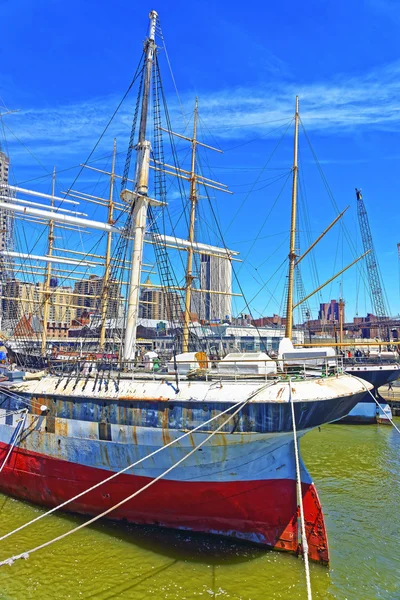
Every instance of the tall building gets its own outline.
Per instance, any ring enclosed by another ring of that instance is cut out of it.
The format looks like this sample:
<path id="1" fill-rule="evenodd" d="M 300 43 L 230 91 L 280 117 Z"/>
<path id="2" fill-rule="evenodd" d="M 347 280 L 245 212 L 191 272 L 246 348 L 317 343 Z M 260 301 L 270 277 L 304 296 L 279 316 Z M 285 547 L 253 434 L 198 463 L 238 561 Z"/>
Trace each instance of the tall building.
<path id="1" fill-rule="evenodd" d="M 251 324 L 257 327 L 262 327 L 281 326 L 286 324 L 286 318 L 282 318 L 282 317 L 276 314 L 273 314 L 273 316 L 268 316 L 259 318 L 251 321 Z"/>
<path id="2" fill-rule="evenodd" d="M 48 322 L 57 323 L 62 323 L 70 327 L 72 320 L 76 319 L 76 298 L 73 294 L 73 288 L 70 286 L 59 286 L 61 287 L 51 286 L 51 294 L 49 297 L 49 307 Z"/>
<path id="3" fill-rule="evenodd" d="M 73 304 L 80 307 L 76 309 L 76 318 L 79 319 L 84 312 L 96 313 L 98 316 L 101 311 L 101 301 L 103 292 L 104 278 L 92 275 L 88 279 L 84 279 L 75 283 L 74 292 L 80 296 L 74 296 L 74 300 Z M 120 294 L 120 284 L 116 281 L 110 281 L 107 296 L 107 318 L 115 318 L 119 316 Z"/>
<path id="4" fill-rule="evenodd" d="M 12 213 L 4 209 L 0 209 L 0 251 L 13 250 L 13 233 L 14 221 Z M 9 182 L 9 159 L 0 147 L 0 192 L 2 202 L 7 202 L 6 198 L 11 194 L 8 186 Z M 6 281 L 12 277 L 12 259 L 4 256 L 0 254 L 0 296 L 4 295 L 3 292 Z M 4 301 L 0 301 L 0 329 L 1 325 Z"/>
<path id="5" fill-rule="evenodd" d="M 326 322 L 331 321 L 339 321 L 339 304 L 336 300 L 332 300 L 327 303 L 320 303 L 320 309 L 318 315 L 318 319 Z M 343 318 L 344 320 L 344 315 Z"/>
<path id="6" fill-rule="evenodd" d="M 180 319 L 182 313 L 181 298 L 179 293 L 164 290 L 151 287 L 143 287 L 140 294 L 139 315 L 142 318 L 161 320 L 175 321 Z M 143 286 L 150 286 L 152 283 L 149 276 Z"/>
<path id="7" fill-rule="evenodd" d="M 9 323 L 12 326 L 25 315 L 32 315 L 39 316 L 41 309 L 41 303 L 44 295 L 39 292 L 44 288 L 42 283 L 23 282 L 18 279 L 14 278 L 6 281 L 3 286 L 3 321 L 5 328 Z"/>
<path id="8" fill-rule="evenodd" d="M 29 317 L 34 317 L 43 323 L 44 287 L 44 282 L 25 282 L 15 278 L 6 281 L 3 287 L 3 319 L 4 329 L 12 331 L 18 322 L 22 322 L 24 318 L 28 323 Z M 57 287 L 53 285 L 49 298 L 49 307 L 47 327 L 61 327 L 68 328 L 71 324 L 72 320 L 76 318 L 75 299 L 72 287 L 68 286 Z M 22 325 L 18 327 L 21 329 Z"/>
<path id="9" fill-rule="evenodd" d="M 0 209 L 0 250 L 13 250 L 13 228 L 14 222 L 12 213 L 4 209 Z M 4 152 L 0 149 L 0 196 L 10 196 L 9 183 L 9 159 Z M 7 198 L 2 198 L 2 202 L 7 202 Z"/>
<path id="10" fill-rule="evenodd" d="M 232 299 L 231 295 L 232 289 L 232 266 L 230 261 L 226 258 L 200 254 L 199 289 L 207 291 L 201 292 L 192 291 L 191 311 L 198 314 L 200 321 L 221 321 L 231 316 L 232 312 Z M 221 294 L 209 293 L 207 290 L 219 292 L 225 292 Z"/>

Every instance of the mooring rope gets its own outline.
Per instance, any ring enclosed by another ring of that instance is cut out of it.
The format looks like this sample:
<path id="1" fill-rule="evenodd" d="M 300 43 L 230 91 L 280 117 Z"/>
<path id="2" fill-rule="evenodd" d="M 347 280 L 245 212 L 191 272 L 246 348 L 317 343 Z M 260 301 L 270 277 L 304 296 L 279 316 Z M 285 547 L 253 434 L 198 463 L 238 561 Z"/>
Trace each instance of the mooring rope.
<path id="1" fill-rule="evenodd" d="M 165 445 L 161 447 L 135 462 L 108 477 L 80 493 L 33 519 L 10 532 L 0 537 L 0 542 L 30 525 L 51 514 L 99 487 L 127 471 L 132 469 L 141 463 L 174 444 L 201 428 L 223 415 L 233 408 L 235 408 L 240 405 L 244 405 L 244 402 L 239 402 L 205 422 Z"/>
<path id="2" fill-rule="evenodd" d="M 302 497 L 301 476 L 299 460 L 299 453 L 297 439 L 297 433 L 295 419 L 294 403 L 293 403 L 291 383 L 289 381 L 289 400 L 291 405 L 293 432 L 296 469 L 296 474 L 297 492 L 300 511 L 301 530 L 303 553 L 305 568 L 306 583 L 308 600 L 312 600 L 312 594 L 309 568 L 308 547 L 305 525 L 303 501 Z"/>
<path id="3" fill-rule="evenodd" d="M 0 538 L 1 541 L 50 514 L 63 507 L 73 501 L 107 482 L 151 457 L 166 448 L 177 442 L 225 414 L 232 409 L 237 408 L 221 425 L 187 455 L 186 455 L 171 467 L 135 493 L 96 517 L 65 534 L 54 539 L 31 550 L 27 553 L 23 553 L 0 562 L 0 566 L 7 564 L 12 565 L 14 561 L 20 558 L 28 558 L 30 553 L 41 549 L 86 526 L 108 514 L 152 485 L 165 476 L 191 455 L 219 431 L 253 398 L 265 388 L 275 384 L 277 382 L 271 382 L 258 388 L 243 401 L 239 402 L 222 412 L 192 429 L 181 436 L 125 468 L 77 495 L 25 524 L 6 534 Z"/>
<path id="4" fill-rule="evenodd" d="M 0 395 L 2 394 L 9 397 L 12 400 L 18 400 L 24 404 L 28 407 L 35 406 L 33 407 L 39 408 L 43 405 L 38 401 L 31 398 L 28 400 L 12 390 L 11 389 L 0 386 Z"/>
<path id="5" fill-rule="evenodd" d="M 245 400 L 237 403 L 221 412 L 175 439 L 133 463 L 87 489 L 35 518 L 28 522 L 0 537 L 0 542 L 7 538 L 47 516 L 63 508 L 63 507 L 76 500 L 127 471 L 132 469 L 136 466 L 167 448 L 178 442 L 222 416 L 231 410 L 241 406 L 241 408 L 264 389 L 273 385 L 276 382 L 269 382 L 269 383 L 258 388 Z"/>
<path id="6" fill-rule="evenodd" d="M 23 431 L 26 419 L 28 413 L 28 409 L 24 409 L 17 412 L 24 412 L 24 416 L 19 419 L 18 424 L 14 432 L 12 437 L 10 441 L 10 447 L 4 460 L 0 468 L 0 473 L 1 473 L 9 458 Z"/>
<path id="7" fill-rule="evenodd" d="M 187 459 L 225 426 L 249 401 L 256 394 L 252 394 L 231 414 L 228 417 L 216 430 L 212 432 L 186 455 L 154 479 L 144 486 L 129 496 L 100 514 L 85 522 L 71 530 L 61 535 L 56 537 L 49 541 L 39 545 L 30 550 L 8 558 L 0 562 L 0 566 L 8 565 L 11 566 L 17 559 L 28 559 L 31 554 L 49 546 L 88 526 L 112 512 L 127 502 L 131 500 L 152 486 L 167 475 Z"/>

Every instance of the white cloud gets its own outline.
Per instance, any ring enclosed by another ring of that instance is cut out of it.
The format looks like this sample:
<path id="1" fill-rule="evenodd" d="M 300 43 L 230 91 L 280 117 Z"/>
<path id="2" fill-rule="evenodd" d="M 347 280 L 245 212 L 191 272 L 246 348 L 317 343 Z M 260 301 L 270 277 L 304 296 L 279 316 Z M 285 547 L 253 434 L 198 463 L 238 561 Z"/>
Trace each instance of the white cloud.
<path id="1" fill-rule="evenodd" d="M 335 76 L 331 81 L 294 84 L 271 80 L 263 87 L 249 88 L 237 87 L 199 94 L 199 104 L 201 120 L 216 138 L 223 144 L 228 140 L 243 139 L 275 129 L 293 116 L 295 95 L 299 94 L 301 118 L 308 130 L 320 132 L 332 129 L 345 135 L 361 127 L 395 131 L 400 128 L 400 109 L 398 102 L 400 91 L 400 61 L 358 76 Z M 119 101 L 114 95 L 80 103 L 35 109 L 21 110 L 18 114 L 5 117 L 4 123 L 34 152 L 45 159 L 61 154 L 85 159 L 103 130 Z M 133 98 L 124 105 L 113 122 L 101 148 L 103 152 L 106 147 L 111 149 L 113 136 L 118 138 L 120 152 L 125 150 L 131 126 Z M 184 129 L 179 108 L 175 98 L 171 98 L 170 111 L 173 125 L 179 132 Z M 182 96 L 184 110 L 188 116 L 193 108 L 193 96 L 186 91 Z M 7 138 L 14 152 L 16 148 L 16 140 L 6 127 Z"/>
<path id="2" fill-rule="evenodd" d="M 243 136 L 245 132 L 264 131 L 278 126 L 274 122 L 294 114 L 295 95 L 299 94 L 301 118 L 309 130 L 319 131 L 333 128 L 337 131 L 347 133 L 355 128 L 366 126 L 384 130 L 398 130 L 400 125 L 400 108 L 398 104 L 400 89 L 400 63 L 395 63 L 382 69 L 356 77 L 336 77 L 332 82 L 300 84 L 269 85 L 262 89 L 248 90 L 241 88 L 234 90 L 224 90 L 200 99 L 201 116 L 215 135 L 228 138 Z"/>

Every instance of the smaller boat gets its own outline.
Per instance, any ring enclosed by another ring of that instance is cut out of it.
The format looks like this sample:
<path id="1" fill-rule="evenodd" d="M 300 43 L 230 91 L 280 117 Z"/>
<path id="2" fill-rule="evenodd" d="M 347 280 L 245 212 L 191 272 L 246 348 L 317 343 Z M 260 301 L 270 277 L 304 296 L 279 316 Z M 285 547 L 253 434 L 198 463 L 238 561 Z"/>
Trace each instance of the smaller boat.
<path id="1" fill-rule="evenodd" d="M 339 421 L 340 423 L 357 424 L 390 424 L 392 417 L 392 412 L 390 407 L 386 400 L 379 393 L 379 387 L 395 381 L 400 377 L 400 367 L 399 363 L 378 358 L 365 360 L 358 362 L 357 357 L 350 362 L 347 358 L 345 364 L 345 372 L 358 377 L 373 385 L 371 392 L 366 392 L 364 396 L 350 412 L 349 414 Z"/>
<path id="2" fill-rule="evenodd" d="M 344 359 L 344 372 L 364 380 L 374 387 L 368 391 L 366 387 L 365 393 L 355 407 L 344 417 L 336 423 L 369 424 L 390 424 L 392 417 L 391 409 L 388 403 L 379 393 L 380 387 L 396 380 L 400 377 L 400 364 L 391 360 L 381 359 L 377 356 L 368 360 L 355 357 L 355 359 Z M 336 350 L 331 347 L 294 348 L 290 340 L 285 339 L 281 341 L 279 352 L 279 358 L 285 364 L 286 368 L 290 367 L 294 371 L 302 365 L 307 364 L 307 374 L 318 372 L 322 374 L 327 374 L 331 372 L 336 359 Z"/>

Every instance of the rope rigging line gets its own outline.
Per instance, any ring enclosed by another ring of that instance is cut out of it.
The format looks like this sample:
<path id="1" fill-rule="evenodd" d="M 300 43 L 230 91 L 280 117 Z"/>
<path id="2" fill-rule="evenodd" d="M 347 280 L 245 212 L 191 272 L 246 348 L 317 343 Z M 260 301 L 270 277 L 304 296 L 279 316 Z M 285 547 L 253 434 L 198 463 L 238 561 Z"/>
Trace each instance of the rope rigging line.
<path id="1" fill-rule="evenodd" d="M 341 236 L 342 232 L 339 228 L 338 233 L 338 234 L 334 259 L 332 271 L 332 276 L 335 274 L 336 270 L 336 264 L 338 260 L 339 251 L 340 249 Z M 330 283 L 329 288 L 329 292 L 328 297 L 331 298 L 332 296 L 332 288 L 334 284 L 334 280 Z"/>
<path id="2" fill-rule="evenodd" d="M 305 526 L 304 511 L 302 495 L 301 479 L 301 475 L 299 459 L 299 453 L 297 439 L 297 434 L 295 418 L 294 404 L 292 394 L 291 380 L 289 383 L 289 399 L 291 406 L 293 433 L 296 470 L 296 481 L 297 493 L 300 511 L 301 532 L 302 540 L 302 546 L 305 569 L 307 592 L 307 596 L 308 600 L 312 600 L 312 594 L 310 577 L 308 551 L 308 544 Z"/>
<path id="3" fill-rule="evenodd" d="M 131 163 L 132 151 L 135 146 L 134 141 L 136 130 L 137 122 L 140 106 L 140 101 L 142 96 L 144 77 L 144 62 L 141 68 L 141 76 L 137 95 L 133 119 L 131 129 L 130 137 L 128 147 L 126 154 L 125 164 L 124 168 L 123 177 L 121 181 L 121 190 L 125 189 L 129 175 L 130 167 Z M 144 55 L 143 53 L 142 58 L 143 60 Z"/>
<path id="4" fill-rule="evenodd" d="M 111 279 L 122 284 L 123 278 L 123 270 L 118 267 L 123 263 L 122 258 L 126 260 L 127 248 L 127 244 L 122 243 L 117 245 L 117 258 L 115 261 L 115 253 L 111 260 L 114 260 L 111 275 Z M 125 164 L 124 176 L 126 181 L 129 170 L 131 153 L 134 145 L 133 140 L 136 128 L 136 123 L 139 109 L 142 83 L 143 77 L 143 68 L 141 68 L 142 77 L 137 96 L 136 104 L 131 133 L 131 137 Z M 154 103 L 159 106 L 154 112 L 154 120 L 156 121 L 160 103 L 158 99 L 160 94 L 161 83 L 156 82 L 157 77 L 158 65 L 156 64 L 154 83 Z M 116 342 L 121 342 L 118 339 L 118 331 L 114 329 L 114 347 Z M 165 194 L 165 185 L 162 185 L 159 192 L 163 197 Z M 160 145 L 156 143 L 155 146 L 157 155 L 161 155 L 161 149 L 157 150 Z M 85 350 L 89 351 L 89 341 L 85 344 Z M 123 177 L 121 186 L 124 187 L 126 182 Z M 132 215 L 128 214 L 127 223 L 131 219 Z M 111 342 L 107 341 L 105 346 L 111 346 Z M 100 299 L 96 303 L 98 310 L 100 303 Z M 121 212 L 118 218 L 123 217 Z M 160 122 L 154 124 L 159 126 Z M 140 61 L 138 69 L 142 63 Z M 137 70 L 136 77 L 139 75 Z M 128 228 L 126 224 L 125 229 Z"/>
<path id="5" fill-rule="evenodd" d="M 225 235 L 229 230 L 243 206 L 250 196 L 254 188 L 270 162 L 285 136 L 290 126 L 294 119 L 292 118 L 286 128 L 282 135 L 275 146 L 272 152 L 263 166 L 260 171 L 252 186 L 240 205 L 235 214 L 232 218 L 225 231 Z"/>
<path id="6" fill-rule="evenodd" d="M 259 240 L 267 239 L 287 234 L 287 231 L 280 231 L 282 232 L 278 232 L 263 236 L 261 236 L 260 235 Z M 253 241 L 252 237 L 251 239 L 242 240 L 238 241 L 235 242 L 235 245 L 249 243 Z M 252 267 L 256 270 L 258 269 L 256 267 Z"/>
<path id="7" fill-rule="evenodd" d="M 69 278 L 74 275 L 75 271 L 80 268 L 82 268 L 81 262 L 86 261 L 83 258 L 78 264 L 73 267 L 67 275 L 63 276 L 59 276 L 59 282 L 61 285 L 66 282 L 69 282 Z M 89 254 L 97 251 L 98 247 L 104 238 L 106 234 L 104 232 L 100 237 L 100 239 L 95 242 L 89 251 Z M 44 304 L 45 301 L 44 294 L 36 312 L 35 306 L 37 303 L 32 300 L 32 314 L 40 311 Z M 22 344 L 25 345 L 25 353 L 28 354 L 28 349 L 33 354 L 35 354 L 34 348 L 31 347 L 31 341 L 29 339 Z M 31 332 L 27 328 L 27 324 L 25 324 L 25 332 L 28 338 Z M 86 267 L 86 275 L 91 272 L 92 267 Z M 39 335 L 36 331 L 36 342 L 39 338 Z M 34 266 L 33 263 L 29 265 L 33 270 Z M 57 293 L 57 288 L 56 288 L 54 293 Z M 82 309 L 86 308 L 82 305 Z M 30 258 L 29 260 L 32 262 Z"/>
<path id="8" fill-rule="evenodd" d="M 285 118 L 271 120 L 252 123 L 245 123 L 238 125 L 221 126 L 211 127 L 210 126 L 209 131 L 215 130 L 219 130 L 221 131 L 225 130 L 229 130 L 237 128 L 254 127 L 262 125 L 281 122 L 286 122 L 281 126 L 283 126 L 287 123 L 289 119 L 287 117 Z M 291 118 L 290 117 L 291 121 L 293 120 L 292 116 Z"/>
<path id="9" fill-rule="evenodd" d="M 312 145 L 306 130 L 300 116 L 299 119 L 304 135 L 306 139 L 312 155 L 317 166 L 320 175 L 332 204 L 337 214 L 341 213 L 339 209 L 332 191 L 329 185 L 315 151 Z M 344 221 L 340 219 L 340 225 L 347 240 L 350 249 L 355 259 L 357 256 L 357 252 L 351 235 Z M 363 279 L 365 286 L 368 286 L 367 281 L 367 277 L 365 272 L 365 268 L 363 268 L 363 262 L 359 266 L 361 276 Z"/>
<path id="10" fill-rule="evenodd" d="M 309 209 L 309 204 L 307 196 L 307 191 L 305 183 L 305 171 L 302 166 L 303 162 L 301 149 L 299 146 L 299 160 L 298 183 L 298 188 L 299 204 L 301 208 L 299 215 L 304 224 L 308 248 L 310 247 L 314 241 L 311 236 L 311 232 L 312 230 Z M 320 282 L 318 272 L 314 251 L 309 257 L 311 272 L 311 278 L 313 281 L 313 288 L 316 289 L 320 286 Z M 318 296 L 322 302 L 322 292 L 320 290 Z M 316 299 L 314 296 L 314 302 Z"/>
<path id="11" fill-rule="evenodd" d="M 282 268 L 287 262 L 287 258 L 285 257 L 284 259 L 277 268 L 267 281 L 262 284 L 262 286 L 254 296 L 250 299 L 249 304 L 253 303 L 253 302 L 259 295 L 265 288 L 272 298 L 273 294 L 269 291 L 268 287 L 268 284 L 273 278 Z M 285 243 L 286 243 L 288 238 L 287 238 L 282 242 L 281 246 Z M 277 299 L 274 299 L 277 305 L 279 306 L 276 300 Z M 254 270 L 256 270 L 258 275 L 258 266 L 257 269 Z"/>
<path id="12" fill-rule="evenodd" d="M 21 396 L 15 392 L 11 390 L 0 385 L 0 393 L 14 400 L 18 400 L 24 404 L 28 407 L 33 407 L 39 409 L 42 405 L 42 403 L 38 401 L 31 399 L 28 401 L 26 400 Z M 5 400 L 5 398 L 1 403 L 0 401 L 0 406 L 2 405 Z"/>
<path id="13" fill-rule="evenodd" d="M 285 238 L 283 240 L 275 249 L 271 254 L 269 254 L 267 258 L 263 261 L 256 267 L 253 267 L 258 273 L 259 269 L 265 265 L 288 241 L 290 236 L 288 232 L 283 232 L 287 234 Z M 287 255 L 284 260 L 285 261 L 287 261 Z"/>
<path id="14" fill-rule="evenodd" d="M 129 465 L 123 469 L 105 479 L 80 493 L 59 505 L 42 514 L 8 533 L 0 537 L 0 542 L 23 529 L 62 508 L 68 504 L 76 500 L 104 484 L 114 479 L 125 472 L 132 469 L 149 458 L 151 458 L 165 449 L 175 444 L 196 431 L 232 410 L 243 404 L 243 402 L 239 402 L 224 411 L 188 431 L 181 436 L 152 452 L 136 462 Z"/>
<path id="15" fill-rule="evenodd" d="M 61 284 L 69 281 L 69 277 L 73 275 L 78 268 L 81 268 L 81 264 L 78 264 L 69 271 L 68 275 L 63 276 L 59 276 L 60 281 L 58 282 Z M 97 252 L 99 246 L 107 235 L 104 232 L 97 241 L 93 245 L 87 254 L 93 253 Z M 114 221 L 115 224 L 118 224 L 118 222 L 123 220 L 126 215 L 121 212 Z M 96 306 L 95 308 L 99 309 L 101 299 L 96 299 Z M 85 346 L 85 350 L 89 350 L 89 342 L 82 345 L 82 350 Z M 92 271 L 92 266 L 86 267 L 86 275 Z M 122 235 L 119 237 L 123 244 L 127 237 Z M 44 303 L 44 298 L 42 298 L 41 307 Z M 86 258 L 84 258 L 78 263 L 84 262 Z M 85 305 L 83 305 L 81 310 L 85 310 Z M 126 222 L 122 225 L 126 229 Z M 71 363 L 76 361 L 75 360 L 67 362 Z M 99 295 L 102 297 L 103 292 Z M 127 220 L 129 219 L 129 214 Z M 33 265 L 30 266 L 33 268 Z M 57 289 L 54 291 L 57 292 Z"/>
<path id="16" fill-rule="evenodd" d="M 52 173 L 49 172 L 44 175 L 39 176 L 26 180 L 19 181 L 15 183 L 16 186 L 20 186 L 29 183 L 43 179 L 50 178 L 52 177 Z M 108 153 L 86 162 L 86 164 L 91 164 L 111 157 L 112 156 Z M 58 170 L 57 171 L 57 176 L 68 171 L 76 169 L 82 165 L 78 164 Z M 117 152 L 117 156 L 122 155 L 126 156 L 126 152 Z"/>
<path id="17" fill-rule="evenodd" d="M 265 183 L 265 185 L 251 191 L 254 193 L 262 190 L 283 178 L 287 176 L 287 172 L 291 173 L 291 169 L 284 169 L 283 173 L 276 174 L 273 176 L 262 180 L 257 183 Z M 229 187 L 233 188 L 242 187 L 252 185 L 252 184 L 247 182 L 243 184 L 233 184 Z M 234 191 L 235 195 L 244 194 L 248 191 L 238 192 Z"/>
<path id="18" fill-rule="evenodd" d="M 144 56 L 144 50 L 141 56 L 135 73 L 132 80 L 122 98 L 113 113 L 94 146 L 87 158 L 82 165 L 86 165 L 92 156 L 108 129 L 113 120 L 117 114 L 122 105 L 140 74 L 141 74 L 142 70 L 141 64 L 142 64 Z M 80 170 L 65 194 L 66 197 L 73 187 L 80 176 L 85 166 L 82 166 Z"/>
<path id="19" fill-rule="evenodd" d="M 84 162 L 75 178 L 72 183 L 64 194 L 64 199 L 68 196 L 81 174 L 84 168 L 84 165 L 86 165 L 90 159 L 104 136 L 113 120 L 117 114 L 120 108 L 128 95 L 141 71 L 141 64 L 143 60 L 144 53 L 143 52 L 140 59 L 135 73 L 132 80 L 123 96 L 102 132 L 87 158 Z M 44 231 L 42 233 L 36 241 L 34 245 L 30 250 L 31 254 L 33 252 L 43 235 Z M 63 203 L 61 202 L 60 207 Z"/>
<path id="20" fill-rule="evenodd" d="M 185 115 L 179 94 L 175 79 L 167 50 L 166 43 L 163 34 L 159 18 L 157 18 L 157 33 L 162 41 L 163 45 L 163 50 L 164 50 L 172 81 L 174 86 L 175 91 L 181 111 L 184 120 L 187 125 L 187 119 Z"/>
<path id="21" fill-rule="evenodd" d="M 299 301 L 306 296 L 305 288 L 302 275 L 301 268 L 299 265 L 295 265 L 294 273 L 295 287 L 295 292 L 297 297 L 297 301 Z M 299 323 L 304 323 L 307 319 L 307 314 L 311 315 L 311 313 L 308 301 L 301 304 L 297 309 L 297 318 Z M 297 256 L 300 256 L 301 240 L 301 235 L 300 214 L 298 214 L 299 217 L 298 222 L 298 226 L 295 233 L 295 252 Z M 287 297 L 286 299 L 286 308 L 287 306 Z M 301 166 L 299 170 L 301 172 Z M 298 206 L 299 208 L 299 201 Z"/>
<path id="22" fill-rule="evenodd" d="M 198 118 L 199 124 L 199 128 L 202 126 L 208 133 L 216 148 L 223 152 L 223 151 L 217 139 L 211 132 L 206 123 L 203 119 L 199 113 Z"/>
<path id="23" fill-rule="evenodd" d="M 273 211 L 281 196 L 291 175 L 291 170 L 287 175 L 276 197 L 271 206 L 269 211 L 259 229 L 257 234 L 254 239 L 246 255 L 242 260 L 242 262 L 237 271 L 238 275 L 242 267 L 246 261 L 251 251 L 258 240 L 261 233 Z"/>
<path id="24" fill-rule="evenodd" d="M 17 136 L 12 130 L 11 128 L 7 126 L 2 117 L 0 117 L 1 123 L 2 123 L 4 139 L 5 137 L 4 127 L 8 128 L 7 129 L 15 138 L 25 149 L 34 159 L 46 172 L 48 175 L 44 176 L 51 176 L 51 174 L 43 164 L 35 155 Z"/>
<path id="25" fill-rule="evenodd" d="M 228 255 L 228 249 L 221 229 L 214 210 L 207 187 L 205 189 L 206 195 L 214 220 L 216 224 L 221 241 L 223 246 L 226 250 Z M 232 267 L 232 272 L 235 280 L 239 288 L 241 294 L 245 303 L 245 306 L 249 313 L 252 320 L 254 320 L 252 315 L 252 311 L 244 293 L 244 292 L 231 259 L 228 257 L 227 260 L 230 260 Z M 259 337 L 260 341 L 264 349 L 264 352 L 267 352 L 266 342 L 262 340 L 261 335 L 259 329 L 257 325 L 255 325 L 255 328 Z"/>
<path id="26" fill-rule="evenodd" d="M 161 78 L 158 58 L 156 55 L 155 60 L 155 67 L 158 72 L 160 82 L 159 93 L 159 97 L 161 98 L 164 110 L 165 120 L 166 120 L 173 163 L 176 167 L 180 168 L 180 163 L 177 154 L 177 149 L 174 136 L 171 131 L 173 131 L 164 89 Z M 189 229 L 189 224 L 187 210 L 188 197 L 181 178 L 177 176 L 177 182 L 181 199 L 182 201 L 183 214 L 185 218 L 187 231 Z"/>
<path id="27" fill-rule="evenodd" d="M 271 295 L 267 303 L 263 308 L 261 313 L 259 313 L 261 317 L 265 317 L 264 316 L 271 301 L 271 300 L 278 306 L 279 310 L 278 314 L 283 314 L 283 308 L 278 302 L 276 298 L 277 289 L 281 284 L 282 277 L 286 276 L 286 269 L 282 268 L 286 262 L 287 258 L 280 266 L 279 268 L 281 271 L 278 279 L 272 292 L 266 287 L 267 292 Z"/>
<path id="28" fill-rule="evenodd" d="M 148 212 L 149 221 L 148 230 L 152 234 L 153 243 L 153 247 L 161 283 L 161 288 L 166 314 L 165 316 L 170 325 L 170 331 L 175 321 L 180 320 L 181 311 L 182 295 L 182 291 L 171 293 L 174 286 L 179 287 L 178 281 L 165 243 L 162 242 L 158 222 L 160 215 L 165 232 L 165 212 L 164 207 L 157 211 L 149 205 Z M 152 152 L 155 163 L 165 165 L 165 160 L 162 125 L 161 106 L 163 103 L 163 88 L 160 69 L 158 61 L 156 56 L 153 72 L 153 122 L 154 138 Z M 161 169 L 155 171 L 154 180 L 154 189 L 155 197 L 159 198 L 166 207 L 167 201 L 167 188 L 165 171 Z M 179 297 L 179 310 L 175 299 Z M 176 331 L 174 337 L 174 343 L 176 343 Z"/>
<path id="29" fill-rule="evenodd" d="M 284 121 L 286 122 L 281 125 L 267 132 L 267 133 L 256 136 L 256 137 L 241 143 L 234 146 L 232 146 L 224 150 L 225 153 L 231 151 L 249 144 L 267 137 L 286 126 L 288 122 L 288 119 L 283 119 L 279 121 L 285 120 Z M 240 126 L 232 126 L 232 128 L 238 127 L 242 127 Z M 271 121 L 270 123 L 277 122 L 275 121 Z M 241 126 L 245 128 L 246 125 Z M 266 124 L 264 123 L 259 123 L 262 124 Z M 254 126 L 256 125 L 258 124 L 254 124 Z"/>
<path id="30" fill-rule="evenodd" d="M 25 409 L 20 409 L 22 410 L 11 410 L 4 412 L 1 416 L 1 418 L 4 418 L 13 415 L 22 413 Z"/>
<path id="31" fill-rule="evenodd" d="M 158 57 L 156 55 L 155 60 L 155 69 L 158 79 L 157 94 L 158 102 L 162 101 L 166 123 L 168 132 L 172 155 L 172 159 L 175 166 L 179 168 L 180 164 L 178 159 L 175 139 L 172 133 L 172 127 L 165 94 L 160 72 Z M 189 202 L 184 185 L 180 177 L 178 177 L 177 180 L 179 191 L 182 203 L 182 212 L 178 222 L 183 215 L 185 221 L 187 232 L 189 228 L 188 213 L 187 209 Z M 165 210 L 162 211 L 163 222 L 165 228 L 165 214 L 167 214 L 172 230 L 173 235 L 177 240 L 176 231 L 176 227 L 177 223 L 173 224 L 170 213 L 167 206 Z M 192 316 L 190 315 L 191 335 L 196 341 L 200 349 L 204 343 L 196 333 Z M 186 270 L 182 253 L 179 251 L 179 256 L 184 273 Z M 176 281 L 178 279 L 173 271 L 173 275 Z M 201 329 L 205 332 L 203 325 L 201 325 Z M 170 259 L 168 254 L 169 265 L 171 263 Z M 186 127 L 188 127 L 188 123 L 187 121 Z M 203 334 L 203 341 L 205 337 Z"/>
<path id="32" fill-rule="evenodd" d="M 146 485 L 100 514 L 87 521 L 67 532 L 26 552 L 10 557 L 0 562 L 0 566 L 8 565 L 11 566 L 17 559 L 27 559 L 33 553 L 49 546 L 88 526 L 107 515 L 134 498 L 152 486 L 167 475 L 192 455 L 216 434 L 223 429 L 223 427 L 243 409 L 245 405 L 261 391 L 272 384 L 271 383 L 262 386 L 256 390 L 244 401 L 240 403 L 238 407 L 228 418 L 187 454 Z M 190 435 L 195 430 L 192 430 L 185 435 Z M 203 428 L 204 423 L 200 424 Z M 4 539 L 4 535 L 1 539 L 0 540 Z"/>
<path id="33" fill-rule="evenodd" d="M 142 54 L 135 74 L 128 88 L 100 136 L 86 160 L 84 164 L 88 163 L 93 154 L 109 127 L 125 99 L 129 93 L 141 71 L 141 65 L 143 61 L 143 54 Z M 30 255 L 32 253 L 40 242 L 44 235 L 46 228 L 43 229 L 43 230 L 35 241 L 34 246 L 29 248 Z M 64 198 L 66 198 L 81 174 L 84 168 L 82 165 L 72 184 L 64 195 Z M 23 348 L 25 345 L 25 350 L 31 350 L 32 340 L 24 341 L 22 343 Z M 22 327 L 26 330 L 25 333 L 26 337 L 29 338 L 30 331 L 27 330 L 28 326 L 28 322 L 23 322 Z M 23 227 L 23 233 L 25 240 L 25 246 L 28 247 L 25 231 Z M 33 306 L 32 315 L 40 311 L 40 306 L 38 311 L 35 310 L 35 306 Z M 45 301 L 44 295 L 41 303 L 42 307 Z M 36 331 L 36 342 L 39 338 L 39 335 Z M 35 268 L 31 260 L 30 268 Z M 75 268 L 72 272 L 77 269 Z"/>

